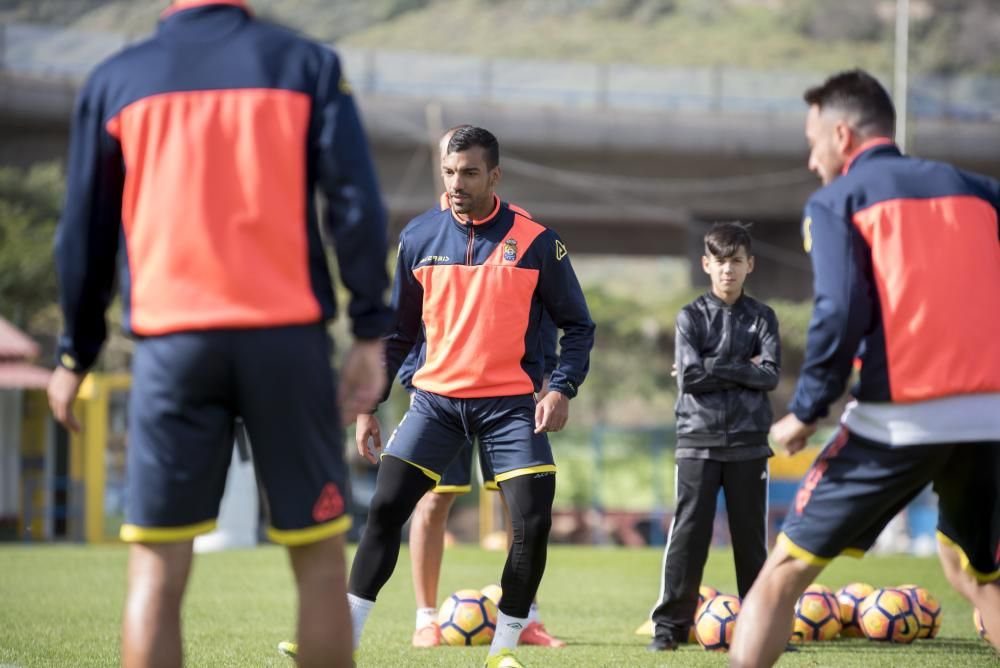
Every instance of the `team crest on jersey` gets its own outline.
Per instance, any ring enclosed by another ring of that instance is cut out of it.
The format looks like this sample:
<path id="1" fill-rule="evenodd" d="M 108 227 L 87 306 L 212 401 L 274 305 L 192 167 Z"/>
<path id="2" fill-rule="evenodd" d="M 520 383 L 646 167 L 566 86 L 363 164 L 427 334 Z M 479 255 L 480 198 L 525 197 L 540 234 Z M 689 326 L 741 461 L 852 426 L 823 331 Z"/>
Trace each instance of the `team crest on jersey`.
<path id="1" fill-rule="evenodd" d="M 503 249 L 503 257 L 504 261 L 512 262 L 516 260 L 517 256 L 517 240 L 514 238 L 509 238 L 504 242 Z"/>
<path id="2" fill-rule="evenodd" d="M 806 216 L 802 223 L 803 246 L 806 253 L 810 253 L 813 245 L 813 240 L 811 230 L 812 224 L 812 220 L 810 216 Z"/>

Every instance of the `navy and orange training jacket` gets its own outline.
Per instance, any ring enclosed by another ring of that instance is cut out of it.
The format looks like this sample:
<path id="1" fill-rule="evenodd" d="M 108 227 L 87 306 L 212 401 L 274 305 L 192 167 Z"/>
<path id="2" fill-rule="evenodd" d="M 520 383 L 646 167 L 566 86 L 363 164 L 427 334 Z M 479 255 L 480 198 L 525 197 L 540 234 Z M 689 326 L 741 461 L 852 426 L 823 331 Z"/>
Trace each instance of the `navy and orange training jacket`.
<path id="1" fill-rule="evenodd" d="M 401 233 L 392 304 L 396 309 L 396 322 L 386 342 L 387 372 L 390 383 L 422 332 L 427 345 L 424 361 L 411 380 L 414 388 L 453 398 L 516 396 L 540 390 L 544 361 L 538 339 L 543 308 L 562 332 L 558 364 L 549 381 L 549 388 L 573 398 L 587 374 L 595 328 L 563 242 L 554 232 L 495 198 L 494 210 L 483 221 L 459 221 L 450 209 L 429 211 L 411 221 Z"/>
<path id="2" fill-rule="evenodd" d="M 77 100 L 72 123 L 66 206 L 57 232 L 56 259 L 66 328 L 59 344 L 59 363 L 79 372 L 91 367 L 106 337 L 105 310 L 111 299 L 117 255 L 126 330 L 143 337 L 193 330 L 267 327 L 318 322 L 335 316 L 336 306 L 317 221 L 314 193 L 319 186 L 328 200 L 324 220 L 335 244 L 341 277 L 352 295 L 348 309 L 357 338 L 376 338 L 386 332 L 393 316 L 385 303 L 387 242 L 386 219 L 363 130 L 338 59 L 331 50 L 282 28 L 257 20 L 239 0 L 181 0 L 166 10 L 154 35 L 101 63 L 88 79 Z"/>
<path id="3" fill-rule="evenodd" d="M 557 350 L 558 331 L 550 318 L 543 308 L 539 328 L 539 343 L 544 361 L 543 368 L 543 375 L 550 375 L 555 369 L 558 361 Z M 426 352 L 423 337 L 422 329 L 413 347 L 399 368 L 397 376 L 401 385 L 408 391 L 413 390 L 412 379 L 418 368 L 423 364 Z M 451 207 L 447 192 L 441 194 L 439 206 L 441 211 Z M 516 205 L 507 203 L 508 207 L 516 213 L 532 218 L 531 214 Z"/>
<path id="4" fill-rule="evenodd" d="M 860 382 L 851 392 L 859 401 L 907 403 L 965 394 L 1000 392 L 1000 192 L 998 181 L 941 163 L 903 156 L 889 139 L 869 142 L 845 167 L 843 175 L 815 193 L 806 204 L 802 235 L 814 269 L 814 310 L 808 331 L 804 366 L 789 410 L 807 424 L 827 414 L 829 405 L 844 391 L 856 352 L 861 358 Z"/>

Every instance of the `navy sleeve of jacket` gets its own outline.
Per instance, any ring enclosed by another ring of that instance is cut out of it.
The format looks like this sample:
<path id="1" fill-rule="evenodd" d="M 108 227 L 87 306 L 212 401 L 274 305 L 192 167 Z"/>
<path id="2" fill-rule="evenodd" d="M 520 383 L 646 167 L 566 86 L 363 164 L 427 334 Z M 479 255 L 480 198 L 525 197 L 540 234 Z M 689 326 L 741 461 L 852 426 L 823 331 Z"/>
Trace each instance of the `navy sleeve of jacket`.
<path id="1" fill-rule="evenodd" d="M 85 372 L 94 364 L 107 334 L 105 312 L 113 297 L 116 255 L 119 241 L 124 173 L 123 158 L 120 143 L 105 129 L 105 118 L 109 110 L 104 108 L 101 68 L 92 75 L 79 94 L 73 113 L 67 173 L 66 201 L 55 239 L 55 260 L 65 329 L 58 342 L 57 362 L 75 372 Z"/>
<path id="2" fill-rule="evenodd" d="M 556 368 L 558 364 L 557 345 L 558 331 L 548 312 L 543 309 L 541 319 L 539 326 L 539 333 L 544 360 L 544 374 L 549 377 Z"/>
<path id="3" fill-rule="evenodd" d="M 678 391 L 690 394 L 696 394 L 719 391 L 736 387 L 734 383 L 715 376 L 707 371 L 700 352 L 703 334 L 696 325 L 687 309 L 682 309 L 676 318 L 675 337 L 675 362 L 677 370 Z"/>
<path id="4" fill-rule="evenodd" d="M 970 186 L 973 192 L 991 204 L 997 213 L 998 221 L 1000 221 L 1000 181 L 984 175 L 962 171 L 962 174 L 965 180 Z M 998 240 L 1000 240 L 1000 224 L 998 224 Z"/>
<path id="5" fill-rule="evenodd" d="M 420 330 L 417 339 L 410 351 L 406 356 L 397 373 L 397 378 L 401 385 L 408 391 L 413 390 L 412 379 L 421 364 L 420 360 L 421 356 L 424 351 L 424 344 L 422 330 Z"/>
<path id="6" fill-rule="evenodd" d="M 405 359 L 413 352 L 419 353 L 418 339 L 422 341 L 422 321 L 423 287 L 413 274 L 406 247 L 406 233 L 401 236 L 393 285 L 391 304 L 395 314 L 392 326 L 385 338 L 386 367 L 388 382 L 382 401 L 388 398 L 392 383 Z"/>
<path id="7" fill-rule="evenodd" d="M 762 326 L 758 327 L 757 336 L 758 355 L 762 358 L 759 365 L 748 361 L 730 360 L 714 360 L 710 363 L 706 362 L 706 370 L 716 377 L 753 390 L 770 391 L 777 387 L 780 373 L 780 339 L 777 319 L 772 309 L 767 309 Z"/>
<path id="8" fill-rule="evenodd" d="M 317 149 L 319 182 L 328 200 L 325 222 L 334 242 L 341 279 L 352 295 L 347 311 L 352 319 L 352 331 L 356 338 L 369 339 L 384 335 L 391 321 L 392 314 L 384 302 L 389 280 L 386 270 L 387 244 L 387 221 L 367 143 L 356 107 L 342 74 L 338 59 L 332 52 L 327 51 L 316 101 L 320 118 Z"/>
<path id="9" fill-rule="evenodd" d="M 850 220 L 819 203 L 807 203 L 804 234 L 811 242 L 810 254 L 814 275 L 814 307 L 807 334 L 805 360 L 789 410 L 806 424 L 828 415 L 830 404 L 843 393 L 852 369 L 853 360 L 865 334 L 873 324 L 876 301 L 873 294 L 874 287 L 870 279 L 870 259 L 865 242 Z"/>
<path id="10" fill-rule="evenodd" d="M 589 355 L 594 342 L 595 325 L 591 319 L 584 295 L 570 261 L 566 248 L 555 232 L 547 229 L 536 242 L 542 244 L 543 259 L 538 280 L 538 292 L 544 309 L 550 316 L 555 326 L 564 331 L 559 343 L 559 359 L 549 381 L 549 390 L 558 391 L 570 398 L 575 397 L 589 370 Z"/>

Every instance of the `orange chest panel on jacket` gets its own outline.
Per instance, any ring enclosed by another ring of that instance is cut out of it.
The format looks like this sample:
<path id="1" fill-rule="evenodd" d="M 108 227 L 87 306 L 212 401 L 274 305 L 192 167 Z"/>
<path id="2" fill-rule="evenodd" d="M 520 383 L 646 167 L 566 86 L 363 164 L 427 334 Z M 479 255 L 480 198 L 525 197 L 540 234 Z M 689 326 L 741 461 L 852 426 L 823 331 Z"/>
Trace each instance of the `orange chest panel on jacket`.
<path id="1" fill-rule="evenodd" d="M 505 396 L 532 393 L 533 382 L 520 364 L 525 352 L 525 337 L 529 324 L 532 302 L 539 278 L 539 270 L 517 266 L 520 259 L 544 228 L 521 216 L 516 216 L 514 225 L 485 263 L 478 265 L 447 264 L 418 267 L 412 272 L 423 288 L 423 319 L 427 344 L 425 363 L 414 376 L 413 385 L 427 391 L 458 398 Z"/>

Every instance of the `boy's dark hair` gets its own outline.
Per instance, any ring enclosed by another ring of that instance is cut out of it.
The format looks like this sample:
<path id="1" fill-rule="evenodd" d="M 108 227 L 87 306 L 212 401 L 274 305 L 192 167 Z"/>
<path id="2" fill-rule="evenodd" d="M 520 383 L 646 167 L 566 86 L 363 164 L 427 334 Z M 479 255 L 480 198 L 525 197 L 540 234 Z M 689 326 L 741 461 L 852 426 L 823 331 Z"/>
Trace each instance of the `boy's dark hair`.
<path id="1" fill-rule="evenodd" d="M 722 259 L 735 256 L 742 247 L 748 256 L 752 256 L 752 241 L 748 229 L 748 225 L 736 221 L 730 222 L 715 223 L 704 238 L 705 254 L 711 256 Z"/>
<path id="2" fill-rule="evenodd" d="M 477 146 L 481 147 L 485 150 L 487 167 L 491 170 L 499 164 L 499 144 L 495 136 L 487 130 L 473 126 L 463 126 L 457 129 L 449 141 L 447 148 L 448 154 L 467 150 L 472 147 Z"/>
<path id="3" fill-rule="evenodd" d="M 852 116 L 852 124 L 858 132 L 868 137 L 875 136 L 893 136 L 896 116 L 892 101 L 888 93 L 878 80 L 863 70 L 855 69 L 834 74 L 821 85 L 810 88 L 804 94 L 804 100 L 811 106 L 816 106 L 821 110 L 832 108 L 846 112 Z"/>

